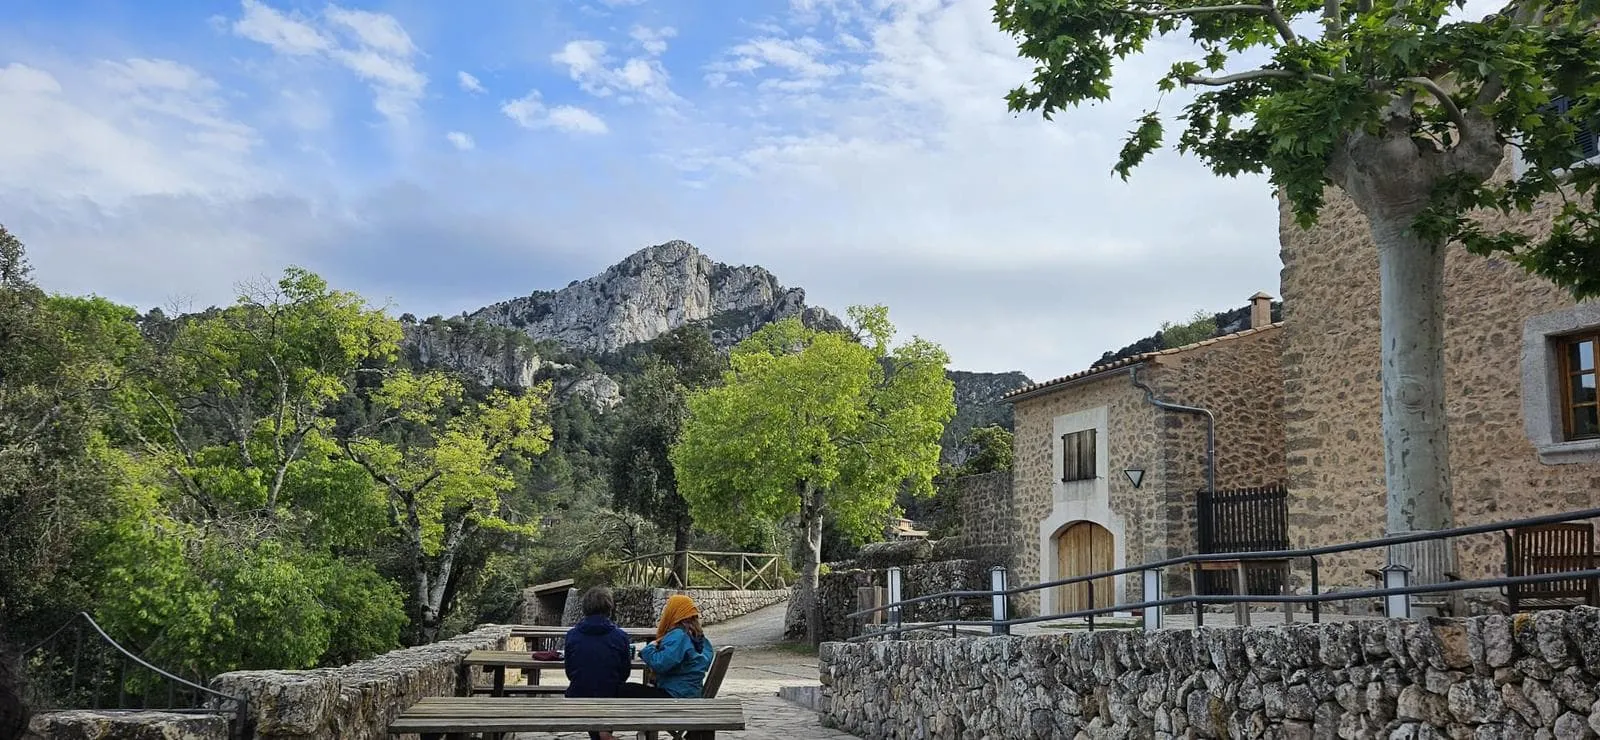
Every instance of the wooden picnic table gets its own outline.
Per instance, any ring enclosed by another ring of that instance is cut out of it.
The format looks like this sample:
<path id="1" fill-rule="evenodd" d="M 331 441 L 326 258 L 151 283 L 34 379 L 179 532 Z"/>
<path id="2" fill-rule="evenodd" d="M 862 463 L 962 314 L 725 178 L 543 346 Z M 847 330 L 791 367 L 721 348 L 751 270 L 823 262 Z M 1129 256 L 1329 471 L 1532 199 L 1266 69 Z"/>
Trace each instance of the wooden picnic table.
<path id="1" fill-rule="evenodd" d="M 605 731 L 686 732 L 689 740 L 714 739 L 716 730 L 742 730 L 746 727 L 742 704 L 738 698 L 686 699 L 648 699 L 594 698 L 528 699 L 472 697 L 427 697 L 405 710 L 388 727 L 389 734 L 419 733 L 426 740 L 433 740 L 446 734 Z"/>
<path id="2" fill-rule="evenodd" d="M 505 673 L 507 669 L 522 669 L 528 677 L 529 685 L 539 685 L 539 671 L 546 669 L 564 669 L 564 660 L 542 660 L 534 658 L 528 651 L 518 651 L 472 650 L 462 661 L 462 666 L 479 666 L 489 671 L 493 678 L 493 696 L 502 697 L 506 694 Z M 640 670 L 645 668 L 645 662 L 635 657 L 630 664 L 632 670 Z"/>
<path id="3" fill-rule="evenodd" d="M 570 627 L 538 625 L 513 625 L 510 637 L 524 639 L 531 648 L 552 649 L 557 641 L 563 641 Z M 653 627 L 624 627 L 623 629 L 631 642 L 643 642 L 655 639 L 657 630 Z"/>

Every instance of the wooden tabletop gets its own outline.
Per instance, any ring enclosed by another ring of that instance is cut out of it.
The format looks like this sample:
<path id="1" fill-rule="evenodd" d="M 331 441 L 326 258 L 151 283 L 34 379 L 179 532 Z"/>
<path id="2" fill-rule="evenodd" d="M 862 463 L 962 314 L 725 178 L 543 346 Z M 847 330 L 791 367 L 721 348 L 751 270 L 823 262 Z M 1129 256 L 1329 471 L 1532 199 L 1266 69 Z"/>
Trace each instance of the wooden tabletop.
<path id="1" fill-rule="evenodd" d="M 531 637 L 540 638 L 561 638 L 566 636 L 569 627 L 537 625 L 513 625 L 511 631 L 511 637 L 527 638 Z M 655 639 L 657 630 L 653 627 L 623 627 L 622 629 L 632 641 L 643 641 Z"/>
<path id="2" fill-rule="evenodd" d="M 505 698 L 483 697 L 426 697 L 406 710 L 388 726 L 389 734 L 461 732 L 559 732 L 592 730 L 631 731 L 653 730 L 668 731 L 742 730 L 746 727 L 742 704 L 738 698 L 688 699 Z"/>
<path id="3" fill-rule="evenodd" d="M 518 669 L 558 669 L 564 667 L 564 660 L 536 660 L 528 651 L 508 651 L 472 650 L 463 660 L 463 665 L 484 666 L 497 666 Z M 644 662 L 636 658 L 631 661 L 631 668 L 637 670 L 645 667 Z"/>

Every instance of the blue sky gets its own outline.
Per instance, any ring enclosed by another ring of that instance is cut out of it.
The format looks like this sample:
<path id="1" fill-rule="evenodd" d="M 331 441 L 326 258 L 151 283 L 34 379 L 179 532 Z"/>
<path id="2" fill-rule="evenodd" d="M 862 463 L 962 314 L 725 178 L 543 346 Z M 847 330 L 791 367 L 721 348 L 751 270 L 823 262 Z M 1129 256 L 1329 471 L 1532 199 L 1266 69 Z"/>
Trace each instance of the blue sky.
<path id="1" fill-rule="evenodd" d="M 1168 320 L 1238 306 L 1257 290 L 1277 291 L 1277 207 L 1262 179 L 1222 180 L 1172 153 L 1157 155 L 1126 184 L 1108 174 L 1122 135 L 1156 98 L 1153 83 L 1183 48 L 1165 45 L 1121 67 L 1113 102 L 1060 114 L 1054 123 L 1007 113 L 1002 95 L 1029 75 L 1011 40 L 993 28 L 988 0 L 501 0 L 454 4 L 422 2 L 7 0 L 0 13 L 0 221 L 25 241 L 40 282 L 54 291 L 99 294 L 140 306 L 197 307 L 230 300 L 236 285 L 299 264 L 400 311 L 450 314 L 583 278 L 645 246 L 684 238 L 718 261 L 762 265 L 836 313 L 855 303 L 887 303 L 901 328 L 945 344 L 959 369 L 1024 371 L 1039 379 L 1074 371 Z M 1175 114 L 1183 98 L 1169 95 L 1161 109 Z"/>

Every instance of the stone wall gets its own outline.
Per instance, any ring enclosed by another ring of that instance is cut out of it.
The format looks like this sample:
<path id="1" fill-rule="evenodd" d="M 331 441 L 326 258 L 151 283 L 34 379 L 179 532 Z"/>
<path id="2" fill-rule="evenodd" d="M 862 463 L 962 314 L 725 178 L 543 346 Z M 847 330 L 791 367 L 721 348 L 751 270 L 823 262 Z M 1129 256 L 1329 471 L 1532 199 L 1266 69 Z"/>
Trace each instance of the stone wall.
<path id="1" fill-rule="evenodd" d="M 1013 473 L 1015 550 L 1012 584 L 1021 585 L 1064 577 L 1053 562 L 1040 563 L 1041 549 L 1055 557 L 1051 539 L 1075 520 L 1089 520 L 1108 528 L 1119 540 L 1117 567 L 1161 560 L 1197 551 L 1196 493 L 1205 486 L 1205 419 L 1197 415 L 1163 410 L 1148 404 L 1144 391 L 1133 386 L 1127 368 L 1117 368 L 1053 392 L 1015 402 L 1016 462 Z M 1138 375 L 1162 401 L 1210 409 L 1216 418 L 1216 484 L 1219 490 L 1284 482 L 1286 475 L 1281 368 L 1284 334 L 1279 324 L 1148 357 Z M 1061 444 L 1053 421 L 1060 416 L 1104 407 L 1107 468 L 1098 472 L 1108 499 L 1100 519 L 1071 512 L 1096 510 L 1096 505 L 1061 485 L 1053 465 Z M 1025 613 L 1057 608 L 1051 595 L 1028 594 L 1018 599 L 1018 608 Z M 1124 578 L 1119 598 L 1131 602 L 1141 598 L 1138 578 Z M 1122 471 L 1133 467 L 1146 471 L 1136 490 Z M 1186 592 L 1188 579 L 1174 577 L 1167 582 L 1168 593 Z"/>
<path id="2" fill-rule="evenodd" d="M 1385 489 L 1381 418 L 1379 291 L 1376 251 L 1365 218 L 1342 193 L 1331 190 L 1317 227 L 1302 231 L 1281 204 L 1282 277 L 1287 333 L 1284 373 L 1292 541 L 1296 548 L 1376 537 L 1384 534 Z M 1542 465 L 1524 424 L 1523 393 L 1537 389 L 1524 386 L 1522 337 L 1528 317 L 1576 305 L 1563 290 L 1507 261 L 1476 256 L 1452 246 L 1446 264 L 1446 389 L 1455 524 L 1469 525 L 1600 505 L 1600 465 L 1593 463 Z M 1467 579 L 1501 573 L 1503 552 L 1499 539 L 1490 534 L 1458 543 L 1459 569 Z M 1383 552 L 1372 551 L 1323 561 L 1322 583 L 1355 586 L 1366 580 L 1361 570 L 1382 565 Z M 1508 222 L 1501 216 L 1489 217 L 1492 224 L 1537 233 L 1548 229 L 1548 206 Z"/>
<path id="3" fill-rule="evenodd" d="M 655 626 L 669 596 L 676 594 L 686 594 L 694 600 L 700 612 L 702 625 L 725 621 L 788 600 L 791 592 L 787 589 L 769 590 L 706 590 L 700 589 L 682 590 L 654 589 L 639 587 L 613 588 L 616 608 L 612 618 L 621 626 Z"/>
<path id="4" fill-rule="evenodd" d="M 31 736 L 45 740 L 68 740 L 114 738 L 165 740 L 229 740 L 229 722 L 225 716 L 187 714 L 156 711 L 71 710 L 37 714 L 32 718 L 29 728 Z"/>
<path id="5" fill-rule="evenodd" d="M 970 546 L 997 545 L 1014 548 L 1018 530 L 1013 503 L 1011 470 L 965 476 L 954 481 L 952 486 L 957 496 L 961 525 L 960 542 Z"/>
<path id="6" fill-rule="evenodd" d="M 849 569 L 832 571 L 819 577 L 818 592 L 822 641 L 841 640 L 861 634 L 863 620 L 846 616 L 863 608 L 857 597 L 857 588 L 887 586 L 886 569 Z M 901 599 L 955 590 L 987 590 L 989 586 L 989 565 L 972 559 L 918 563 L 901 567 Z M 906 608 L 902 618 L 906 622 L 941 621 L 952 617 L 952 608 L 949 602 L 941 600 L 916 604 Z M 991 614 L 991 601 L 987 598 L 960 599 L 955 613 L 962 619 L 987 619 Z M 804 634 L 803 619 L 794 634 Z"/>
<path id="7" fill-rule="evenodd" d="M 398 650 L 343 667 L 302 671 L 238 671 L 218 675 L 210 682 L 211 689 L 247 700 L 246 738 L 379 740 L 388 737 L 387 725 L 403 710 L 424 697 L 459 695 L 467 689 L 460 680 L 476 681 L 479 668 L 462 677 L 458 671 L 461 660 L 473 649 L 505 649 L 510 626 L 485 626 L 469 633 L 428 645 Z"/>
<path id="8" fill-rule="evenodd" d="M 1574 611 L 1422 621 L 1381 620 L 1284 626 L 1161 631 L 1151 635 L 1129 630 L 1051 636 L 829 643 L 820 652 L 822 722 L 870 740 L 910 738 L 1281 738 L 1592 738 L 1600 728 L 1600 610 L 1584 607 Z"/>

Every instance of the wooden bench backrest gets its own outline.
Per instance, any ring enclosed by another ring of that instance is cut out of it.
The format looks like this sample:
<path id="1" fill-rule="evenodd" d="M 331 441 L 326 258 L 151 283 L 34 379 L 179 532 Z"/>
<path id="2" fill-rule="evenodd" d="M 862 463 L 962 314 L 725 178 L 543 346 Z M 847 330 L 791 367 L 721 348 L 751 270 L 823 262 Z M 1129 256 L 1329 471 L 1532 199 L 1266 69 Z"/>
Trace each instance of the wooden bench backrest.
<path id="1" fill-rule="evenodd" d="M 729 645 L 716 649 L 712 663 L 707 672 L 703 686 L 702 698 L 716 698 L 721 684 L 730 664 L 734 647 Z"/>
<path id="2" fill-rule="evenodd" d="M 1511 577 L 1592 569 L 1596 561 L 1593 524 L 1585 522 L 1567 522 L 1514 529 L 1506 534 L 1507 575 Z M 1517 601 L 1525 599 L 1549 599 L 1592 598 L 1595 586 L 1593 579 L 1574 579 L 1508 586 L 1508 596 L 1514 609 Z"/>

